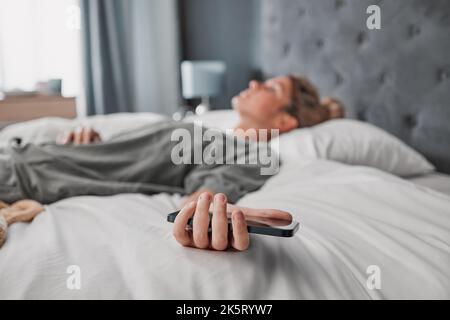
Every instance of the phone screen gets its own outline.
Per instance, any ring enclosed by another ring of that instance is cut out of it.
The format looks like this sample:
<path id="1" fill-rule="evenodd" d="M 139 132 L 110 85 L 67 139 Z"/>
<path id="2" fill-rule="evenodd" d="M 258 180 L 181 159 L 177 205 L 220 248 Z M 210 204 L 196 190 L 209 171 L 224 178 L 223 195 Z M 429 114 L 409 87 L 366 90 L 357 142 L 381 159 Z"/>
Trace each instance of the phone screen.
<path id="1" fill-rule="evenodd" d="M 299 223 L 292 219 L 292 218 L 288 220 L 284 219 L 277 219 L 261 217 L 252 216 L 248 217 L 247 215 L 246 220 L 247 226 L 250 233 L 266 235 L 282 237 L 292 237 L 297 231 L 299 227 Z M 167 220 L 173 223 L 178 215 L 179 211 L 168 215 Z M 231 219 L 231 213 L 228 213 L 228 223 L 231 231 L 232 224 Z M 188 225 L 192 227 L 193 219 L 189 219 Z M 212 217 L 212 213 L 210 213 L 210 222 Z"/>
<path id="2" fill-rule="evenodd" d="M 292 224 L 292 219 L 287 220 L 285 219 L 278 219 L 259 217 L 246 217 L 247 226 L 248 225 L 264 227 L 286 227 Z M 228 213 L 228 219 L 230 223 L 231 221 L 231 215 L 232 214 Z"/>

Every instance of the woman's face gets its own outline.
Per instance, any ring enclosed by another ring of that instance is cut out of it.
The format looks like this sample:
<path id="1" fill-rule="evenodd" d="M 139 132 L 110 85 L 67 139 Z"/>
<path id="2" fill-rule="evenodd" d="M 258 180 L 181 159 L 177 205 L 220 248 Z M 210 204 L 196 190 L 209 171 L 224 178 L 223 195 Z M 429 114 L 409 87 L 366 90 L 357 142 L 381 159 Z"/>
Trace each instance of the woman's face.
<path id="1" fill-rule="evenodd" d="M 243 121 L 246 127 L 258 129 L 279 129 L 281 133 L 289 131 L 298 127 L 298 121 L 293 117 L 285 112 L 285 108 L 290 105 L 293 91 L 293 85 L 291 80 L 287 77 L 276 77 L 268 80 L 262 83 L 257 81 L 251 81 L 248 88 L 240 93 L 239 95 L 233 98 L 232 102 L 233 108 L 239 112 L 241 119 L 241 125 Z"/>

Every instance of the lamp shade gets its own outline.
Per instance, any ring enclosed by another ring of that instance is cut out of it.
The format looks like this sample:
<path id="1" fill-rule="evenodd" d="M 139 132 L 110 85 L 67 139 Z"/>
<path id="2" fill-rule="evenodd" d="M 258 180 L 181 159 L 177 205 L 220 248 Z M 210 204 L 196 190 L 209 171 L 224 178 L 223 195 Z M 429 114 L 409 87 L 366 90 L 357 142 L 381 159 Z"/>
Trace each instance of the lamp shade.
<path id="1" fill-rule="evenodd" d="M 182 89 L 182 94 L 185 99 L 189 99 L 199 97 L 210 97 L 219 95 L 222 91 L 224 86 L 224 81 L 226 70 L 226 64 L 221 61 L 184 61 L 181 65 Z"/>

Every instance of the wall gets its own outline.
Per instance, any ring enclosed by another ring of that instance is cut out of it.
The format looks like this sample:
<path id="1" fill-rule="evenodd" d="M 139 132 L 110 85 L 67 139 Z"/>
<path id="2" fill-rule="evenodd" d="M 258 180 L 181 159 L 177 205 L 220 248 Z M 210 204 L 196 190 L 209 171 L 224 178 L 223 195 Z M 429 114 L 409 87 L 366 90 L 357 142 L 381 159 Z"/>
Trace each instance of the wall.
<path id="1" fill-rule="evenodd" d="M 212 100 L 213 108 L 229 108 L 232 97 L 248 85 L 249 80 L 258 76 L 260 63 L 259 46 L 260 0 L 179 0 L 179 9 L 183 60 L 222 60 L 226 62 L 228 69 L 224 94 Z"/>

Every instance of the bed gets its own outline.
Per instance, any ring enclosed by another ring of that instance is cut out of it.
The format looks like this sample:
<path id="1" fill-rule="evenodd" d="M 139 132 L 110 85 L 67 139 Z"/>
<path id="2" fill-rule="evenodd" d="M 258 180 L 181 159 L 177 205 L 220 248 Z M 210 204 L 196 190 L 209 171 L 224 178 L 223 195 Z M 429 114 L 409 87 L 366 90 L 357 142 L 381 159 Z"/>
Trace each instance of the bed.
<path id="1" fill-rule="evenodd" d="M 312 163 L 301 171 L 287 167 L 262 190 L 244 198 L 240 203 L 244 205 L 277 207 L 291 212 L 302 224 L 300 232 L 292 239 L 271 239 L 263 237 L 253 237 L 251 250 L 243 253 L 218 253 L 182 248 L 172 238 L 170 225 L 165 222 L 165 214 L 175 209 L 180 198 L 163 194 L 151 197 L 140 195 L 122 195 L 106 198 L 87 197 L 65 200 L 51 206 L 30 225 L 16 225 L 0 256 L 0 298 L 55 299 L 317 299 L 449 299 L 449 197 L 444 196 L 366 168 L 352 169 L 333 163 Z M 365 283 L 369 276 L 366 270 L 373 265 L 379 266 L 381 273 L 381 290 L 369 290 Z M 66 285 L 70 265 L 79 266 L 81 271 L 81 290 L 69 290 Z"/>
<path id="2" fill-rule="evenodd" d="M 67 199 L 47 206 L 46 211 L 29 224 L 12 225 L 6 245 L 0 250 L 0 298 L 37 299 L 315 299 L 364 299 L 449 298 L 450 228 L 450 195 L 416 182 L 420 179 L 442 186 L 450 180 L 447 175 L 435 173 L 406 180 L 374 168 L 348 165 L 329 160 L 305 158 L 302 162 L 289 162 L 283 165 L 279 174 L 269 180 L 261 190 L 248 195 L 238 202 L 243 206 L 277 208 L 291 212 L 301 224 L 301 229 L 294 238 L 282 239 L 253 236 L 250 250 L 243 253 L 206 252 L 181 247 L 172 237 L 171 225 L 166 222 L 166 214 L 177 209 L 182 199 L 180 195 L 161 194 L 153 196 L 127 194 L 110 197 L 82 197 Z M 58 132 L 80 124 L 61 119 L 43 119 L 18 125 L 0 133 L 0 140 L 5 141 L 21 132 L 21 139 L 42 142 L 55 139 Z M 147 126 L 164 118 L 155 114 L 99 116 L 82 121 L 104 133 L 105 139 L 138 126 Z M 237 115 L 231 111 L 219 111 L 185 121 L 201 121 L 206 125 L 224 129 L 234 123 Z M 376 265 L 381 271 L 381 290 L 371 290 L 367 285 L 368 269 Z M 67 284 L 71 265 L 79 267 L 82 275 L 80 290 L 69 290 Z"/>
<path id="3" fill-rule="evenodd" d="M 411 1 L 411 6 L 400 11 L 400 4 L 380 2 L 386 15 L 386 32 L 373 34 L 364 29 L 357 12 L 365 12 L 368 1 L 293 1 L 263 0 L 262 7 L 264 73 L 268 76 L 297 71 L 311 77 L 327 94 L 341 97 L 351 116 L 372 123 L 396 136 L 429 159 L 437 170 L 422 176 L 403 178 L 371 166 L 351 165 L 328 159 L 304 157 L 299 161 L 283 163 L 279 173 L 268 181 L 263 188 L 242 198 L 239 205 L 262 208 L 270 207 L 288 211 L 301 223 L 300 231 L 292 238 L 286 239 L 253 236 L 250 249 L 245 252 L 210 252 L 180 247 L 172 236 L 171 225 L 166 222 L 166 214 L 177 209 L 182 199 L 180 195 L 159 194 L 154 196 L 124 194 L 111 197 L 81 197 L 68 199 L 46 206 L 46 211 L 29 224 L 16 224 L 11 227 L 7 241 L 0 251 L 0 299 L 330 299 L 450 299 L 450 208 L 449 177 L 450 169 L 448 111 L 450 95 L 444 69 L 450 62 L 444 52 L 450 48 L 447 32 L 450 3 L 443 1 Z M 58 133 L 74 124 L 61 119 L 43 119 L 0 131 L 0 144 L 20 132 L 25 140 L 45 141 L 55 139 Z M 102 132 L 105 139 L 131 127 L 145 126 L 162 119 L 152 114 L 101 116 L 85 121 Z M 420 21 L 425 35 L 412 44 L 391 48 L 387 58 L 367 66 L 367 72 L 357 72 L 345 64 L 351 62 L 362 63 L 378 50 L 384 50 L 389 41 L 400 41 L 395 37 L 416 36 L 410 21 Z M 404 51 L 422 56 L 423 68 L 430 67 L 432 75 L 405 81 L 401 61 Z M 366 56 L 355 50 L 354 57 L 343 56 L 342 47 L 334 41 L 348 45 L 352 41 L 366 43 Z M 219 113 L 207 114 L 202 120 L 207 123 L 218 119 L 222 127 L 232 126 L 234 114 Z M 81 275 L 80 290 L 71 290 L 68 284 L 72 266 L 78 267 Z M 333 28 L 327 30 L 318 26 L 308 28 L 302 20 L 312 21 L 330 18 L 333 13 Z M 407 97 L 405 93 L 415 94 L 418 85 L 427 90 L 426 98 Z M 427 48 L 427 42 L 443 47 L 432 54 L 416 48 Z M 387 83 L 374 91 L 363 86 L 372 81 Z M 374 271 L 380 281 L 373 287 Z M 426 100 L 432 105 L 421 108 Z M 403 32 L 388 32 L 398 28 Z"/>

